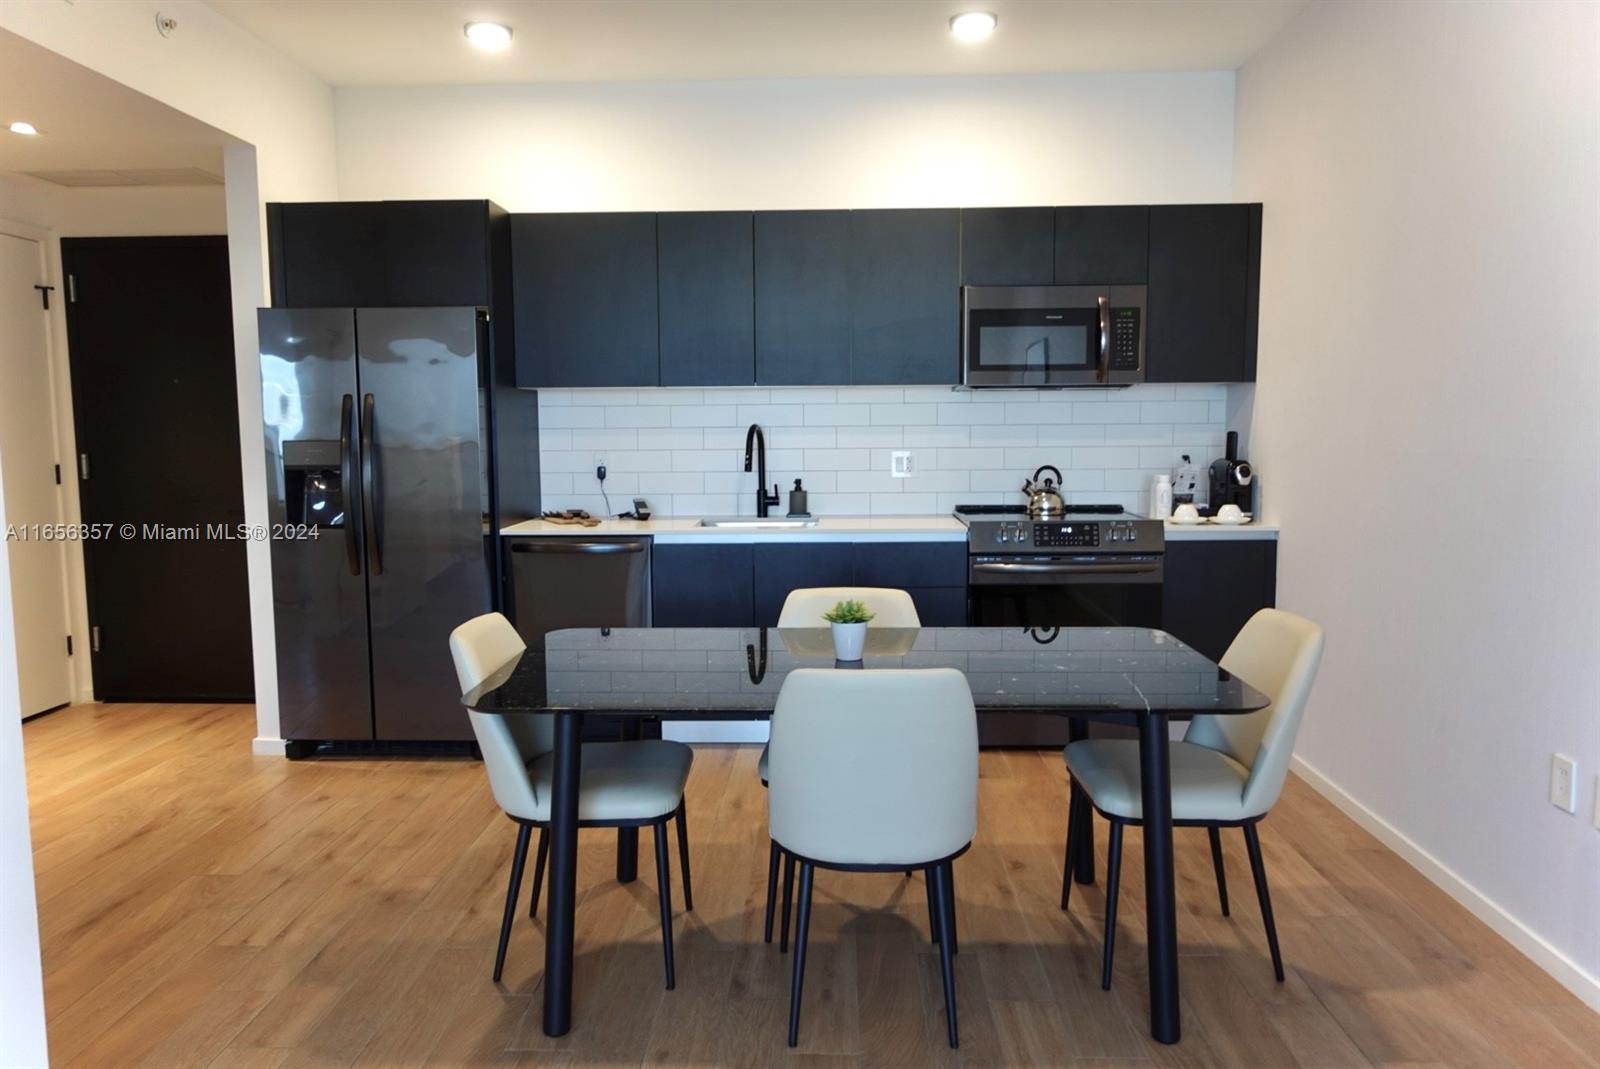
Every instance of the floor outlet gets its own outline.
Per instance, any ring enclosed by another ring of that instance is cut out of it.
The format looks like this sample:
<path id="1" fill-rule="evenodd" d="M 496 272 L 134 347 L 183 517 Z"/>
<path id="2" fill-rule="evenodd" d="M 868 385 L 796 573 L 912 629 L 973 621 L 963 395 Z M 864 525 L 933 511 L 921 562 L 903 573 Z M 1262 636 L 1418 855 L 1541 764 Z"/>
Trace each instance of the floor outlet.
<path id="1" fill-rule="evenodd" d="M 1576 774 L 1575 763 L 1572 759 L 1559 754 L 1552 754 L 1549 791 L 1551 804 L 1569 813 L 1576 813 Z"/>

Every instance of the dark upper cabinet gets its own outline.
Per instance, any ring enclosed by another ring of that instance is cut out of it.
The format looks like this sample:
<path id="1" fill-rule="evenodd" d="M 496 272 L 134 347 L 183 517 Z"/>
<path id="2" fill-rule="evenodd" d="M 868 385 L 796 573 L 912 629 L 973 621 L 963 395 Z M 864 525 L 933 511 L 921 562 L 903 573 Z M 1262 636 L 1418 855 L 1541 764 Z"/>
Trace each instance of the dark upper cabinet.
<path id="1" fill-rule="evenodd" d="M 666 386 L 748 385 L 755 381 L 755 359 L 752 214 L 748 212 L 684 212 L 657 215 L 657 255 L 659 310 L 660 384 Z"/>
<path id="2" fill-rule="evenodd" d="M 959 343 L 960 213 L 958 209 L 893 209 L 850 212 L 850 287 L 852 338 L 851 383 L 868 385 L 953 384 L 959 382 Z"/>
<path id="3" fill-rule="evenodd" d="M 273 304 L 282 307 L 375 307 L 488 305 L 492 304 L 490 246 L 491 203 L 483 200 L 461 201 L 405 201 L 276 203 L 267 205 L 270 280 Z"/>
<path id="4" fill-rule="evenodd" d="M 850 294 L 850 211 L 785 211 L 754 213 L 755 379 L 762 385 L 834 385 L 850 383 L 851 337 Z"/>
<path id="5" fill-rule="evenodd" d="M 1151 206 L 1150 210 L 1148 287 L 1147 380 L 1154 382 L 1221 382 L 1254 381 L 1256 360 L 1256 303 L 1258 298 L 1261 206 L 1257 204 Z"/>
<path id="6" fill-rule="evenodd" d="M 961 283 L 973 285 L 1050 285 L 1054 280 L 1055 211 L 1047 207 L 965 209 L 961 211 Z"/>
<path id="7" fill-rule="evenodd" d="M 655 545 L 652 551 L 652 625 L 659 627 L 749 627 L 752 616 L 752 544 L 725 545 Z"/>
<path id="8" fill-rule="evenodd" d="M 659 385 L 656 217 L 654 213 L 555 213 L 512 215 L 512 240 L 517 382 L 523 387 L 642 386 Z"/>
<path id="9" fill-rule="evenodd" d="M 1167 542 L 1164 563 L 1162 628 L 1213 660 L 1219 659 L 1247 620 L 1258 610 L 1275 605 L 1277 542 L 1268 540 L 1206 538 Z"/>
<path id="10" fill-rule="evenodd" d="M 1145 284 L 1148 276 L 1149 208 L 1145 206 L 1087 206 L 1056 208 L 1054 214 L 1054 283 L 1060 285 Z"/>
<path id="11" fill-rule="evenodd" d="M 846 542 L 814 545 L 790 543 L 754 544 L 754 626 L 776 626 L 785 600 L 792 590 L 816 587 L 848 586 L 852 584 L 852 546 Z"/>

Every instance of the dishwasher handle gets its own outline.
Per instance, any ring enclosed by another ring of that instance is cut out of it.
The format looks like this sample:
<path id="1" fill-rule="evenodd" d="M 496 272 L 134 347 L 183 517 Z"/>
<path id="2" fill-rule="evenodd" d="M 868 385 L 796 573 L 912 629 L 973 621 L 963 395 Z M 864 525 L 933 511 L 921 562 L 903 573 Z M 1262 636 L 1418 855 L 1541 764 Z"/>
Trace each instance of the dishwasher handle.
<path id="1" fill-rule="evenodd" d="M 648 543 L 641 541 L 619 542 L 579 542 L 557 538 L 516 541 L 511 544 L 512 553 L 584 554 L 596 555 L 607 554 L 635 554 L 645 552 Z"/>

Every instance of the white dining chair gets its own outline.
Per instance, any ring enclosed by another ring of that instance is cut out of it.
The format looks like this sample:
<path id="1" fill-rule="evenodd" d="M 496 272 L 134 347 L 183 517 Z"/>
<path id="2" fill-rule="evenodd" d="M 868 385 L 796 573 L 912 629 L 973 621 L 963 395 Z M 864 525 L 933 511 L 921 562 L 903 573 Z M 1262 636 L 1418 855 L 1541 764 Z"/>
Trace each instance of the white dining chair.
<path id="1" fill-rule="evenodd" d="M 778 628 L 819 628 L 829 626 L 823 615 L 840 601 L 851 600 L 861 601 L 874 616 L 869 626 L 896 628 L 920 628 L 920 619 L 911 596 L 902 589 L 871 587 L 820 587 L 793 589 L 786 597 L 778 619 Z M 779 952 L 787 952 L 791 905 L 793 894 L 794 861 L 783 857 L 777 843 L 769 843 L 769 866 L 764 925 L 764 942 L 772 942 L 779 863 L 783 860 L 784 895 Z M 765 746 L 758 761 L 758 774 L 764 786 L 769 779 L 769 750 Z M 932 903 L 930 894 L 930 928 Z"/>
<path id="2" fill-rule="evenodd" d="M 684 792 L 693 757 L 692 750 L 681 743 L 654 740 L 583 744 L 578 811 L 579 827 L 653 827 L 667 989 L 675 988 L 670 877 L 665 824 L 676 818 L 686 910 L 693 911 Z M 506 715 L 468 710 L 496 803 L 519 826 L 493 975 L 495 982 L 501 978 L 532 829 L 540 829 L 529 917 L 536 916 L 546 858 L 552 794 L 554 726 L 551 715 Z M 488 613 L 463 623 L 451 633 L 449 644 L 463 694 L 521 655 L 526 646 L 510 622 L 500 613 Z"/>
<path id="3" fill-rule="evenodd" d="M 1278 609 L 1262 609 L 1250 618 L 1221 659 L 1220 666 L 1270 697 L 1268 707 L 1247 715 L 1199 716 L 1192 721 L 1183 740 L 1170 748 L 1173 826 L 1207 828 L 1222 912 L 1229 913 L 1220 829 L 1239 826 L 1243 830 L 1276 979 L 1285 979 L 1257 826 L 1281 794 L 1299 726 L 1324 647 L 1324 630 L 1306 618 Z M 1072 743 L 1063 750 L 1067 769 L 1088 803 L 1110 822 L 1102 987 L 1110 989 L 1123 831 L 1126 825 L 1141 825 L 1142 803 L 1138 742 L 1119 739 L 1092 739 Z M 1066 866 L 1060 907 L 1067 910 L 1077 852 L 1093 846 L 1079 832 L 1080 822 L 1069 812 Z"/>
<path id="4" fill-rule="evenodd" d="M 772 840 L 800 865 L 788 1045 L 797 1045 L 815 868 L 878 873 L 921 868 L 926 874 L 938 931 L 949 1044 L 959 1046 L 952 957 L 956 949 L 953 860 L 968 848 L 976 832 L 978 769 L 977 726 L 973 699 L 965 676 L 951 667 L 907 670 L 795 669 L 786 677 L 773 714 L 770 748 L 769 830 Z"/>

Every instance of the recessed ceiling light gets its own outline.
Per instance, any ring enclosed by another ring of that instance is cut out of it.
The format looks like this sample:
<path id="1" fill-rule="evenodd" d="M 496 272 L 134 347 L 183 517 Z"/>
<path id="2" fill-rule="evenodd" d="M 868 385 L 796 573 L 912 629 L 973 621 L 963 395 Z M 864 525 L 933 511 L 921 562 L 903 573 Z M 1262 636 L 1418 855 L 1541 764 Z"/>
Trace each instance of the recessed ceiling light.
<path id="1" fill-rule="evenodd" d="M 13 133 L 26 136 L 36 136 L 40 133 L 32 124 L 25 121 L 14 121 L 9 124 L 9 130 Z"/>
<path id="2" fill-rule="evenodd" d="M 499 51 L 509 47 L 512 35 L 511 28 L 501 24 L 486 22 L 472 22 L 466 24 L 464 31 L 466 36 L 473 45 L 484 51 Z"/>
<path id="3" fill-rule="evenodd" d="M 959 40 L 966 43 L 972 43 L 985 39 L 994 31 L 997 20 L 993 14 L 985 12 L 968 12 L 953 17 L 950 22 L 951 32 Z"/>

